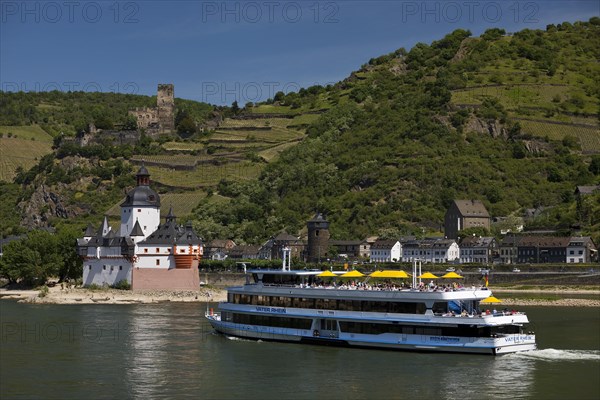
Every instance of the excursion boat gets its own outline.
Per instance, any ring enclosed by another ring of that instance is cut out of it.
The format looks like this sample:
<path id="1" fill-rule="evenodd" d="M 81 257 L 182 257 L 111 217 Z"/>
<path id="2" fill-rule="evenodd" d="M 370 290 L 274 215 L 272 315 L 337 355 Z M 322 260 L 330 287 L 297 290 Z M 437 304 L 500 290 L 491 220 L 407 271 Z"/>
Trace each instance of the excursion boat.
<path id="1" fill-rule="evenodd" d="M 491 291 L 485 287 L 436 290 L 415 281 L 416 269 L 415 264 L 412 285 L 405 287 L 390 286 L 383 288 L 366 284 L 322 285 L 319 276 L 323 271 L 282 269 L 278 270 L 247 270 L 246 285 L 228 288 L 227 301 L 219 304 L 218 311 L 207 310 L 206 317 L 216 331 L 225 335 L 251 339 L 403 350 L 486 354 L 497 355 L 536 349 L 535 334 L 526 331 L 528 319 L 525 313 L 513 311 L 479 312 L 480 302 L 491 296 Z"/>

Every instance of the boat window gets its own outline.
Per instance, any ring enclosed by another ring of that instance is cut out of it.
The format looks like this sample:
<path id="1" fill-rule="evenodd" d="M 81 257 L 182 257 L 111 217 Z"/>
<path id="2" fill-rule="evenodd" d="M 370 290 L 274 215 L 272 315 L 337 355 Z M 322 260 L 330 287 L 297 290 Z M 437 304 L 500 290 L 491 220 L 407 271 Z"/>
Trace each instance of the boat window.
<path id="1" fill-rule="evenodd" d="M 435 314 L 444 314 L 448 312 L 448 302 L 435 302 L 433 305 L 432 310 L 434 313 Z"/>

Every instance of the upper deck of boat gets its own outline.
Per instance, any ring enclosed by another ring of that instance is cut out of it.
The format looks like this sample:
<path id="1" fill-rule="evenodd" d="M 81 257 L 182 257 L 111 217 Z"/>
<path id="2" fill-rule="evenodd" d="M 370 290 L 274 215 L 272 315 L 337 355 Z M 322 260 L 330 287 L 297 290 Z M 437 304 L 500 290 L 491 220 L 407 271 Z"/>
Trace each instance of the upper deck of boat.
<path id="1" fill-rule="evenodd" d="M 360 299 L 413 301 L 418 300 L 481 300 L 490 296 L 491 292 L 486 286 L 470 286 L 466 287 L 459 283 L 439 285 L 434 284 L 431 280 L 429 283 L 422 281 L 414 284 L 371 282 L 362 278 L 351 280 L 344 279 L 341 283 L 335 281 L 323 280 L 316 278 L 323 271 L 297 270 L 288 271 L 276 270 L 254 270 L 248 272 L 254 276 L 254 282 L 249 281 L 243 286 L 229 288 L 229 292 L 260 295 L 275 295 L 293 297 L 330 298 Z"/>

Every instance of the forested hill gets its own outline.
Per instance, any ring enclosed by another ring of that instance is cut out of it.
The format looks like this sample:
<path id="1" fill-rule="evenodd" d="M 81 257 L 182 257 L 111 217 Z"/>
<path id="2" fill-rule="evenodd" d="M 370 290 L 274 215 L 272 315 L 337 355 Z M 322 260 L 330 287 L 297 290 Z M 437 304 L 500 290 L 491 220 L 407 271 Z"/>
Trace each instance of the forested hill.
<path id="1" fill-rule="evenodd" d="M 87 129 L 90 123 L 94 123 L 98 129 L 135 128 L 135 118 L 128 116 L 128 111 L 137 107 L 156 107 L 156 96 L 116 93 L 88 92 L 79 91 L 73 92 L 63 92 L 56 90 L 48 92 L 0 92 L 0 126 L 22 126 L 37 125 L 52 137 L 62 133 L 66 135 L 73 135 Z M 178 110 L 185 110 L 196 120 L 200 122 L 204 120 L 213 107 L 205 103 L 176 98 L 175 105 Z"/>
<path id="2" fill-rule="evenodd" d="M 458 30 L 429 45 L 420 43 L 409 51 L 402 49 L 370 61 L 344 81 L 329 88 L 314 87 L 287 95 L 279 93 L 272 104 L 262 106 L 277 110 L 329 109 L 308 129 L 308 138 L 282 154 L 279 160 L 269 165 L 258 182 L 244 186 L 221 184 L 222 193 L 235 198 L 227 207 L 204 204 L 196 209 L 196 218 L 205 233 L 221 225 L 221 234 L 253 241 L 266 227 L 267 235 L 281 228 L 296 233 L 316 210 L 327 213 L 335 238 L 362 238 L 371 234 L 392 237 L 411 232 L 438 231 L 443 223 L 443 215 L 452 199 L 475 198 L 483 200 L 493 216 L 521 216 L 525 208 L 547 209 L 538 219 L 528 221 L 529 227 L 569 230 L 580 227 L 599 238 L 599 212 L 577 215 L 574 197 L 575 185 L 600 184 L 600 136 L 598 128 L 600 53 L 600 19 L 594 17 L 590 22 L 566 23 L 538 31 L 526 30 L 509 36 L 499 29 L 488 30 L 481 38 L 472 38 L 469 31 Z"/>
<path id="3" fill-rule="evenodd" d="M 592 234 L 600 243 L 600 194 L 578 205 L 574 195 L 576 186 L 600 184 L 599 78 L 600 74 L 600 17 L 587 22 L 565 23 L 542 30 L 526 30 L 509 35 L 500 29 L 489 29 L 479 38 L 459 29 L 430 44 L 422 44 L 370 60 L 344 80 L 328 87 L 313 86 L 290 94 L 278 93 L 266 103 L 225 108 L 202 132 L 152 141 L 147 138 L 130 147 L 77 149 L 72 146 L 49 154 L 52 141 L 41 138 L 42 134 L 74 133 L 91 121 L 106 129 L 128 125 L 127 108 L 155 105 L 155 97 L 97 93 L 3 93 L 1 97 L 0 129 L 16 132 L 24 146 L 41 148 L 32 170 L 19 170 L 13 183 L 0 183 L 0 217 L 3 235 L 19 232 L 19 218 L 37 217 L 27 226 L 97 223 L 132 185 L 132 161 L 153 155 L 153 165 L 148 167 L 161 196 L 171 196 L 165 203 L 186 201 L 185 219 L 191 219 L 203 239 L 231 238 L 240 243 L 259 243 L 280 231 L 301 234 L 307 220 L 317 211 L 327 213 L 334 239 L 360 239 L 372 234 L 390 238 L 405 234 L 441 234 L 444 213 L 452 199 L 480 198 L 494 217 L 507 217 L 516 222 L 526 209 L 536 209 L 535 218 L 525 220 L 527 228 L 556 229 L 571 233 Z M 176 99 L 177 112 L 184 109 L 193 120 L 192 128 L 215 111 L 213 106 Z M 196 169 L 178 170 L 169 168 L 172 161 Z M 47 209 L 44 202 L 53 196 L 62 199 Z"/>

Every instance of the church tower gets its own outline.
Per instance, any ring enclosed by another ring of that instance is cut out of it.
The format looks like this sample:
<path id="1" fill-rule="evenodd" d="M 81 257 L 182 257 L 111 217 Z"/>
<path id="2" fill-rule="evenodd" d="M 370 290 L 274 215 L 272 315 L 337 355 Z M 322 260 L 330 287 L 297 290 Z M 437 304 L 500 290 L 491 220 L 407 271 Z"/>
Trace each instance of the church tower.
<path id="1" fill-rule="evenodd" d="M 120 236 L 123 237 L 131 236 L 137 221 L 136 236 L 139 236 L 139 229 L 141 228 L 144 238 L 154 232 L 160 224 L 160 198 L 158 194 L 149 187 L 150 174 L 143 164 L 136 175 L 137 182 L 137 186 L 128 193 L 126 199 L 121 205 L 121 219 Z"/>

